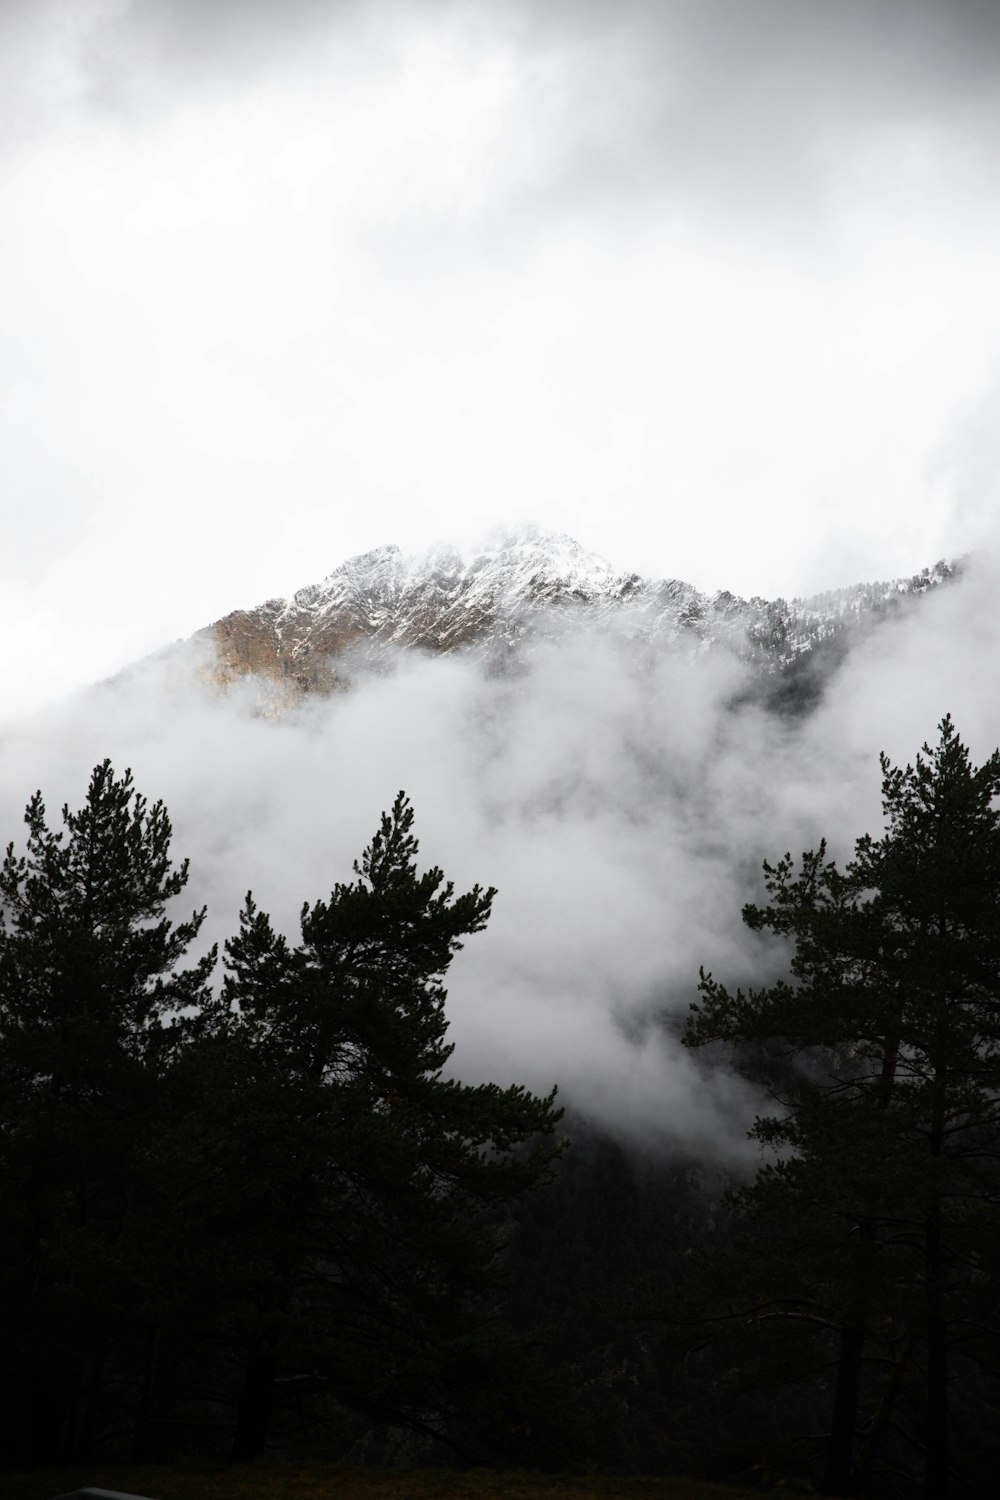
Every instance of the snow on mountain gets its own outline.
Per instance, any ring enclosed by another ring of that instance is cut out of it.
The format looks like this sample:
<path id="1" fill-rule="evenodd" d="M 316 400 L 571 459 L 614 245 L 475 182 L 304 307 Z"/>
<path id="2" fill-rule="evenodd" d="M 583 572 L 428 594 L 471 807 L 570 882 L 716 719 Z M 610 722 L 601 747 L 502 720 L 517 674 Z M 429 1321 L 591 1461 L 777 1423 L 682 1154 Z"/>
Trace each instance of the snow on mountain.
<path id="1" fill-rule="evenodd" d="M 724 591 L 709 597 L 678 579 L 647 579 L 636 573 L 620 573 L 569 537 L 529 527 L 495 533 L 468 557 L 445 545 L 412 556 L 389 544 L 343 562 L 320 583 L 300 589 L 289 599 L 272 599 L 253 609 L 235 612 L 199 633 L 214 643 L 222 682 L 252 674 L 269 679 L 292 699 L 302 693 L 329 692 L 345 685 L 358 657 L 373 665 L 390 649 L 406 648 L 438 653 L 459 649 L 493 659 L 505 659 L 524 636 L 571 623 L 573 616 L 597 623 L 612 617 L 638 639 L 674 640 L 698 650 L 721 643 L 770 676 L 792 673 L 817 651 L 835 657 L 848 635 L 874 624 L 910 596 L 936 588 L 953 577 L 956 569 L 945 562 L 912 578 L 836 590 L 808 599 L 745 600 Z"/>

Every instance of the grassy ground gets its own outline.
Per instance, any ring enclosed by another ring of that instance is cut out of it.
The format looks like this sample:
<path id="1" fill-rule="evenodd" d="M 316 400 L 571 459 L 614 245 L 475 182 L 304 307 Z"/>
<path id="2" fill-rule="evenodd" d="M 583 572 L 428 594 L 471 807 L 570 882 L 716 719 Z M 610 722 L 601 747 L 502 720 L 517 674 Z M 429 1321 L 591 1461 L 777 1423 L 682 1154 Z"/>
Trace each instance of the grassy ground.
<path id="1" fill-rule="evenodd" d="M 0 1500 L 44 1500 L 88 1485 L 166 1500 L 750 1500 L 758 1493 L 683 1479 L 594 1476 L 564 1477 L 525 1472 L 457 1471 L 425 1469 L 408 1471 L 350 1470 L 330 1466 L 263 1463 L 251 1466 L 90 1466 L 75 1469 L 0 1476 Z"/>

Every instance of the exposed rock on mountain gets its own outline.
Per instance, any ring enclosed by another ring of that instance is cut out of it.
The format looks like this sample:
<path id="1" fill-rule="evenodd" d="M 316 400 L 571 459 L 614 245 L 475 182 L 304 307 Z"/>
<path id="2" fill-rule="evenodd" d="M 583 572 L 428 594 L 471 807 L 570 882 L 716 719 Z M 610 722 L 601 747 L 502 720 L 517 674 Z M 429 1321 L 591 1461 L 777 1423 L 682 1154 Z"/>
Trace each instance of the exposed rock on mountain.
<path id="1" fill-rule="evenodd" d="M 719 642 L 759 667 L 774 707 L 791 706 L 803 695 L 819 661 L 836 662 L 852 633 L 878 622 L 910 596 L 932 590 L 955 576 L 955 566 L 942 562 L 909 579 L 844 588 L 808 599 L 742 599 L 724 591 L 708 597 L 684 582 L 620 573 L 567 537 L 530 529 L 499 535 L 469 559 L 446 547 L 409 557 L 390 544 L 344 562 L 321 583 L 301 589 L 289 599 L 272 599 L 252 609 L 233 612 L 199 634 L 214 643 L 220 680 L 228 683 L 251 674 L 265 680 L 281 702 L 346 686 L 352 667 L 361 662 L 372 666 L 391 649 L 406 648 L 438 653 L 461 649 L 500 664 L 526 635 L 567 627 L 574 617 L 591 622 L 615 619 L 638 640 L 675 640 L 700 650 Z"/>

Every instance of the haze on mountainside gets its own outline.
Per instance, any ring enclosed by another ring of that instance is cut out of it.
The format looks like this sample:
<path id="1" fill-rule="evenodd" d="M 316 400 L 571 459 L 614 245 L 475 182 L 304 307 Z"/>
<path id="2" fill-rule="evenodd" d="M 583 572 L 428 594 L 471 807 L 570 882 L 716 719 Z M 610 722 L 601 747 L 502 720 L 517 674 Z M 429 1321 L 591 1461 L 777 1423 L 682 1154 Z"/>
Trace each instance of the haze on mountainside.
<path id="1" fill-rule="evenodd" d="M 408 549 L 525 513 L 609 555 L 616 569 L 684 577 L 701 589 L 790 596 L 856 579 L 900 575 L 989 541 L 997 511 L 996 385 L 1000 314 L 994 293 L 1000 151 L 997 6 L 964 0 L 620 0 L 614 5 L 561 0 L 8 0 L 0 9 L 0 389 L 7 511 L 0 583 L 0 626 L 10 647 L 2 709 L 9 719 L 250 601 L 292 591 L 324 564 L 392 538 Z"/>
<path id="2" fill-rule="evenodd" d="M 808 715 L 775 714 L 754 690 L 759 668 L 732 633 L 710 646 L 691 630 L 635 634 L 636 614 L 571 608 L 558 629 L 525 634 L 516 644 L 515 669 L 500 671 L 473 648 L 437 654 L 398 648 L 381 653 L 375 667 L 353 655 L 350 691 L 302 697 L 276 714 L 261 714 L 261 681 L 247 676 L 220 693 L 213 642 L 206 634 L 7 732 L 0 742 L 1 825 L 16 839 L 24 801 L 40 785 L 50 808 L 78 803 L 91 767 L 105 756 L 133 770 L 140 791 L 165 800 L 175 824 L 174 853 L 192 860 L 187 904 L 208 902 L 207 942 L 231 936 L 248 885 L 280 929 L 294 936 L 299 910 L 343 879 L 401 786 L 413 800 L 423 863 L 439 865 L 460 891 L 478 882 L 500 888 L 488 930 L 471 940 L 452 968 L 448 1009 L 456 1077 L 560 1087 L 568 1105 L 614 1131 L 678 1150 L 746 1157 L 744 1131 L 755 1102 L 726 1072 L 707 1069 L 676 1043 L 702 965 L 741 984 L 781 972 L 786 955 L 746 932 L 739 917 L 743 901 L 759 893 L 760 861 L 828 839 L 835 858 L 849 854 L 856 835 L 880 829 L 878 751 L 904 765 L 947 710 L 979 758 L 1000 742 L 1000 712 L 990 691 L 1000 648 L 991 566 L 972 560 L 957 578 L 906 601 L 871 631 L 856 634 Z M 404 575 L 416 578 L 420 564 L 392 550 Z M 565 539 L 556 539 L 551 578 L 567 555 Z"/>

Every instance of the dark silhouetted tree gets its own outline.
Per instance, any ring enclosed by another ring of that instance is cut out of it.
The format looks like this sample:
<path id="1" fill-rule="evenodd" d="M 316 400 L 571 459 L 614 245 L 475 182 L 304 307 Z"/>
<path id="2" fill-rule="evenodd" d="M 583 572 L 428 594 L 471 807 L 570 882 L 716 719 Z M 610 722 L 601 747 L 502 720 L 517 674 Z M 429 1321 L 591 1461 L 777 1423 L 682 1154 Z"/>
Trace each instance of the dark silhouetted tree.
<path id="1" fill-rule="evenodd" d="M 780 1113 L 757 1121 L 752 1134 L 778 1154 L 736 1199 L 750 1220 L 768 1227 L 783 1247 L 779 1273 L 747 1287 L 749 1316 L 777 1315 L 839 1331 L 839 1352 L 825 1479 L 827 1490 L 847 1493 L 870 1466 L 904 1379 L 920 1361 L 925 1371 L 923 1411 L 924 1497 L 941 1500 L 950 1484 L 948 1352 L 977 1326 L 983 1287 L 996 1288 L 992 1256 L 1000 1213 L 1000 822 L 1000 751 L 975 769 L 949 718 L 942 720 L 938 744 L 901 770 L 882 757 L 885 834 L 860 838 L 843 873 L 820 850 L 764 868 L 769 904 L 744 908 L 746 924 L 793 940 L 790 982 L 734 994 L 704 973 L 685 1039 L 692 1046 L 720 1040 L 736 1044 L 743 1067 L 768 1083 Z M 884 1377 L 873 1391 L 863 1442 L 857 1440 L 865 1357 L 877 1358 Z"/>
<path id="2" fill-rule="evenodd" d="M 107 1368 L 114 1363 L 118 1379 L 138 1381 L 138 1423 L 154 1379 L 157 1313 L 150 1285 L 148 1217 L 155 1197 L 154 1138 L 162 1081 L 189 1030 L 182 1017 L 206 1005 L 214 952 L 185 969 L 178 967 L 200 930 L 204 911 L 174 925 L 165 912 L 187 883 L 187 862 L 174 868 L 169 855 L 171 828 L 165 808 L 136 794 L 129 771 L 119 780 L 106 760 L 92 774 L 85 803 L 77 813 L 63 807 L 61 830 L 50 829 L 40 792 L 26 806 L 27 844 L 24 854 L 9 845 L 0 872 L 0 1188 L 5 1220 L 2 1294 L 7 1315 L 8 1445 L 37 1457 L 70 1456 L 83 1446 Z M 137 1360 L 129 1353 L 139 1327 L 144 1347 Z"/>
<path id="3" fill-rule="evenodd" d="M 228 1039 L 268 1167 L 270 1223 L 258 1261 L 259 1278 L 242 1329 L 247 1356 L 234 1453 L 251 1457 L 265 1441 L 276 1372 L 290 1357 L 309 1358 L 337 1400 L 419 1429 L 444 1431 L 446 1414 L 459 1410 L 482 1363 L 481 1295 L 495 1284 L 498 1265 L 498 1209 L 541 1179 L 559 1148 L 551 1138 L 561 1111 L 520 1087 L 469 1086 L 441 1075 L 450 1056 L 443 978 L 464 937 L 484 929 L 495 892 L 477 887 L 459 896 L 437 867 L 418 874 L 412 807 L 401 792 L 355 869 L 356 880 L 336 885 L 328 900 L 301 909 L 301 944 L 292 948 L 248 895 L 238 935 L 228 943 L 225 994 L 233 1009 Z"/>

